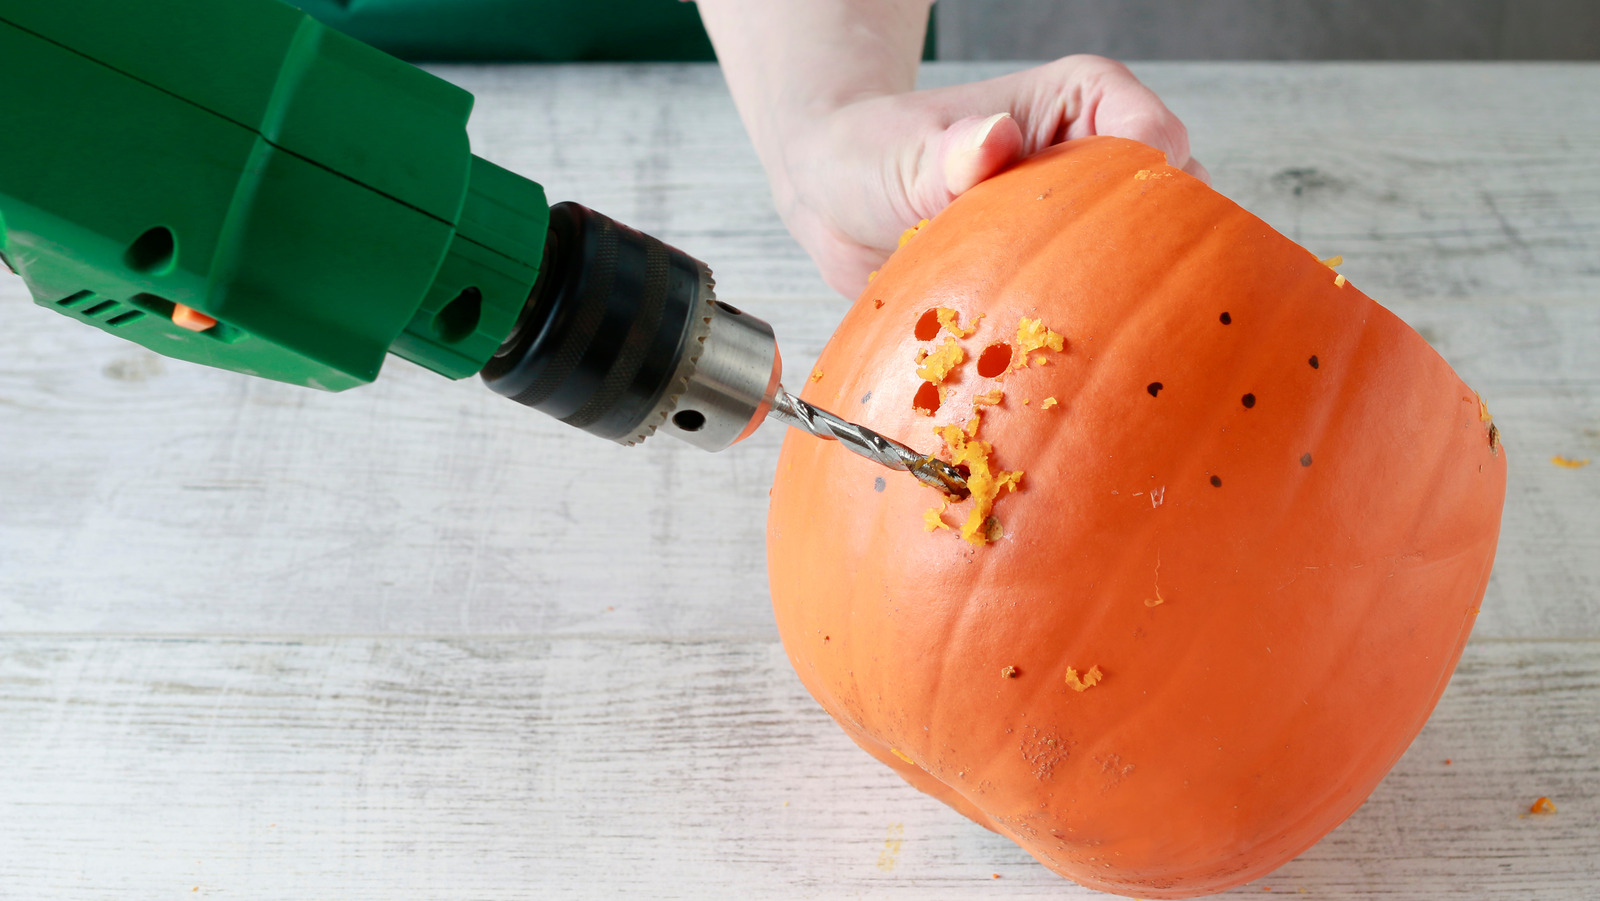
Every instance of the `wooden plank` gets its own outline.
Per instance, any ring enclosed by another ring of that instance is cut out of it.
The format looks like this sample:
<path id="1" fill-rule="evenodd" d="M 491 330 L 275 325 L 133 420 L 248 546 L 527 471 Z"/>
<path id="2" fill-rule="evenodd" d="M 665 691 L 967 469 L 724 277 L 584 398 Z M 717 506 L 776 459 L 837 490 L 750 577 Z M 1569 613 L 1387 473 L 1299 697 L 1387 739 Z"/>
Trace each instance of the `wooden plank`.
<path id="1" fill-rule="evenodd" d="M 0 643 L 0 880 L 9 896 L 85 899 L 229 894 L 263 898 L 839 898 L 1092 897 L 1042 868 L 1014 846 L 909 788 L 850 743 L 802 691 L 779 646 L 770 642 L 670 642 L 532 638 L 503 640 L 365 639 L 285 641 L 10 637 Z M 1476 642 L 1424 734 L 1362 809 L 1321 844 L 1235 897 L 1304 892 L 1318 898 L 1592 898 L 1600 868 L 1600 642 Z M 1520 817 L 1541 794 L 1555 800 L 1554 816 Z"/>
<path id="2" fill-rule="evenodd" d="M 1600 64 L 1285 64 L 1139 63 L 1133 67 L 1189 125 L 1196 155 L 1210 167 L 1220 190 L 1321 255 L 1345 254 L 1348 274 L 1379 298 L 1444 297 L 1594 298 L 1600 295 L 1600 176 L 1584 150 L 1600 143 Z M 825 296 L 829 293 L 774 214 L 765 180 L 714 66 L 450 67 L 433 69 L 478 94 L 478 113 L 471 128 L 477 152 L 545 183 L 552 198 L 580 200 L 710 260 L 730 296 Z M 1023 68 L 1022 63 L 940 63 L 924 66 L 923 84 L 938 87 L 996 76 Z M 1486 111 L 1515 111 L 1514 118 L 1485 119 Z"/>
<path id="3" fill-rule="evenodd" d="M 38 320 L 34 328 L 0 334 L 0 435 L 6 436 L 0 495 L 0 620 L 5 631 L 278 634 L 600 633 L 626 635 L 772 635 L 765 574 L 764 529 L 767 495 L 781 431 L 770 425 L 740 447 L 712 456 L 662 437 L 630 450 L 602 442 L 502 400 L 470 381 L 454 385 L 396 359 L 378 384 L 339 396 L 310 392 L 166 360 L 59 317 L 23 309 Z M 1589 337 L 1600 332 L 1600 304 L 1434 300 L 1396 305 L 1487 398 L 1502 428 L 1512 467 L 1503 543 L 1478 634 L 1503 637 L 1600 636 L 1600 464 L 1573 471 L 1550 464 L 1553 455 L 1600 460 L 1600 364 Z M 790 372 L 806 373 L 846 305 L 843 300 L 764 301 L 747 305 L 777 326 Z"/>

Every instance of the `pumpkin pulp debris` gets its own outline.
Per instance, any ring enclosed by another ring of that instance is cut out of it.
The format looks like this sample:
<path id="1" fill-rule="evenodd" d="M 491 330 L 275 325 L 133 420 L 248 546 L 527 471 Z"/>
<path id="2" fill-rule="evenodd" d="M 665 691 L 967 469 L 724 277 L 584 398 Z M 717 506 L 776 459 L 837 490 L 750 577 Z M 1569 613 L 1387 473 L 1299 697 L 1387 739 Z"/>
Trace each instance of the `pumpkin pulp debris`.
<path id="1" fill-rule="evenodd" d="M 938 307 L 934 310 L 938 324 L 957 338 L 965 338 L 973 334 L 977 329 L 977 321 L 983 318 L 983 314 L 979 314 L 968 327 L 964 328 L 959 324 L 959 315 L 957 311 L 946 307 Z"/>
<path id="2" fill-rule="evenodd" d="M 1103 674 L 1098 665 L 1092 665 L 1088 671 L 1080 675 L 1074 667 L 1067 667 L 1065 674 L 1066 685 L 1073 690 L 1080 693 L 1088 690 L 1101 682 L 1103 678 Z"/>
<path id="3" fill-rule="evenodd" d="M 965 352 L 954 338 L 946 337 L 941 345 L 922 359 L 916 372 L 918 376 L 927 381 L 936 384 L 943 382 L 950 372 L 960 365 L 965 358 Z"/>
<path id="4" fill-rule="evenodd" d="M 968 474 L 966 480 L 972 508 L 960 531 L 961 537 L 973 546 L 983 546 L 990 541 L 989 535 L 994 527 L 988 525 L 995 503 L 1002 491 L 1015 491 L 1021 484 L 1023 471 L 995 471 L 991 465 L 992 444 L 977 438 L 983 415 L 975 410 L 965 427 L 955 424 L 936 427 L 934 431 L 943 439 L 951 455 L 949 462 L 958 467 L 966 467 Z"/>
<path id="5" fill-rule="evenodd" d="M 1024 316 L 1020 320 L 1017 331 L 1017 347 L 1013 360 L 1013 368 L 1020 369 L 1028 365 L 1028 355 L 1034 351 L 1044 349 L 1062 352 L 1065 346 L 1064 338 L 1045 326 L 1042 319 L 1030 319 Z M 1041 355 L 1035 361 L 1045 359 Z"/>

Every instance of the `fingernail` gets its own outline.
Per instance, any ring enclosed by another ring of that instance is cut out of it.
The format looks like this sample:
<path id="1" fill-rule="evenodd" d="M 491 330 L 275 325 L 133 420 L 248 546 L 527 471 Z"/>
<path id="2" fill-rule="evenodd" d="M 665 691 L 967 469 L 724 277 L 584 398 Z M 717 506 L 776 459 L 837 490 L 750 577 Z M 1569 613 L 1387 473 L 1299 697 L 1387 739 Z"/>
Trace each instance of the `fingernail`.
<path id="1" fill-rule="evenodd" d="M 964 149 L 974 151 L 981 148 L 996 125 L 1005 119 L 1010 118 L 1010 113 L 1003 112 L 994 115 L 986 119 L 970 132 L 964 144 Z"/>

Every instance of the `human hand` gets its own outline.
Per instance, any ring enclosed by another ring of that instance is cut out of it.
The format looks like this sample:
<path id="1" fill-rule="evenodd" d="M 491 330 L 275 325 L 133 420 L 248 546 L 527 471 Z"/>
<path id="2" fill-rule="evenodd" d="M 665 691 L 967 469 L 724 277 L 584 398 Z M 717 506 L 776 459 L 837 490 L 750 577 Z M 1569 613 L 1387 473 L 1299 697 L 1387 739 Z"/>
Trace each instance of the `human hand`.
<path id="1" fill-rule="evenodd" d="M 780 126 L 784 137 L 768 170 L 779 212 L 792 234 L 813 258 L 831 288 L 855 297 L 896 246 L 901 232 L 921 219 L 933 217 L 961 193 L 1017 161 L 1065 140 L 1100 134 L 1133 138 L 1166 152 L 1169 163 L 1209 182 L 1209 173 L 1190 156 L 1186 127 L 1121 63 L 1095 56 L 1070 56 L 1048 64 L 992 80 L 944 88 L 862 98 L 816 114 L 795 116 Z"/>
<path id="2" fill-rule="evenodd" d="M 926 91 L 914 91 L 931 0 L 697 0 L 728 84 L 768 175 L 777 207 L 792 234 L 814 259 L 828 284 L 849 297 L 859 293 L 908 227 L 939 212 L 958 195 L 1012 163 L 1062 141 L 1095 134 L 1129 137 L 1165 151 L 1170 163 L 1209 181 L 1204 168 L 1190 159 L 1186 129 L 1176 117 L 1120 63 L 1094 56 L 1073 56 L 998 79 Z"/>

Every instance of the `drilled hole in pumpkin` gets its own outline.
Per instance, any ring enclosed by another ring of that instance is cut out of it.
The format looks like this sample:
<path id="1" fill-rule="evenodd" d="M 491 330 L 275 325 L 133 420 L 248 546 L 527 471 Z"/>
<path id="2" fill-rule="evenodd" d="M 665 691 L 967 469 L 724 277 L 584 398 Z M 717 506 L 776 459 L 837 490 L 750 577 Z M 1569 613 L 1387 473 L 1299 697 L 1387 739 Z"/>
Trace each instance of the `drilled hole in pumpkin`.
<path id="1" fill-rule="evenodd" d="M 967 464 L 961 463 L 963 464 L 957 464 L 953 467 L 960 475 L 963 480 L 969 479 L 971 475 L 971 469 Z"/>
<path id="2" fill-rule="evenodd" d="M 1152 397 L 1156 397 L 1164 387 L 1163 383 L 1159 382 L 1152 382 L 1147 386 L 1146 390 Z"/>
<path id="3" fill-rule="evenodd" d="M 1252 393 L 1248 393 L 1242 396 L 1241 401 L 1244 407 L 1247 409 L 1253 408 L 1256 403 L 1256 396 Z"/>
<path id="4" fill-rule="evenodd" d="M 1320 363 L 1317 355 L 1312 355 L 1308 362 L 1312 369 L 1316 369 L 1320 367 Z"/>
<path id="5" fill-rule="evenodd" d="M 1219 476 L 1211 475 L 1209 480 L 1211 485 L 1214 487 L 1221 487 L 1222 481 Z"/>
<path id="6" fill-rule="evenodd" d="M 977 364 L 977 372 L 981 377 L 994 378 L 1005 372 L 1010 365 L 1013 354 L 1013 348 L 1007 343 L 998 343 L 988 347 L 980 354 Z"/>
<path id="7" fill-rule="evenodd" d="M 940 408 L 941 400 L 937 386 L 930 382 L 924 382 L 917 391 L 913 400 L 913 405 L 916 410 L 930 416 Z"/>
<path id="8" fill-rule="evenodd" d="M 926 341 L 931 340 L 937 336 L 940 326 L 935 309 L 930 309 L 924 313 L 915 326 L 914 334 L 916 339 L 920 341 Z"/>
<path id="9" fill-rule="evenodd" d="M 1230 313 L 1225 311 L 1221 313 L 1219 320 L 1223 325 L 1227 325 L 1231 324 L 1232 320 Z"/>

